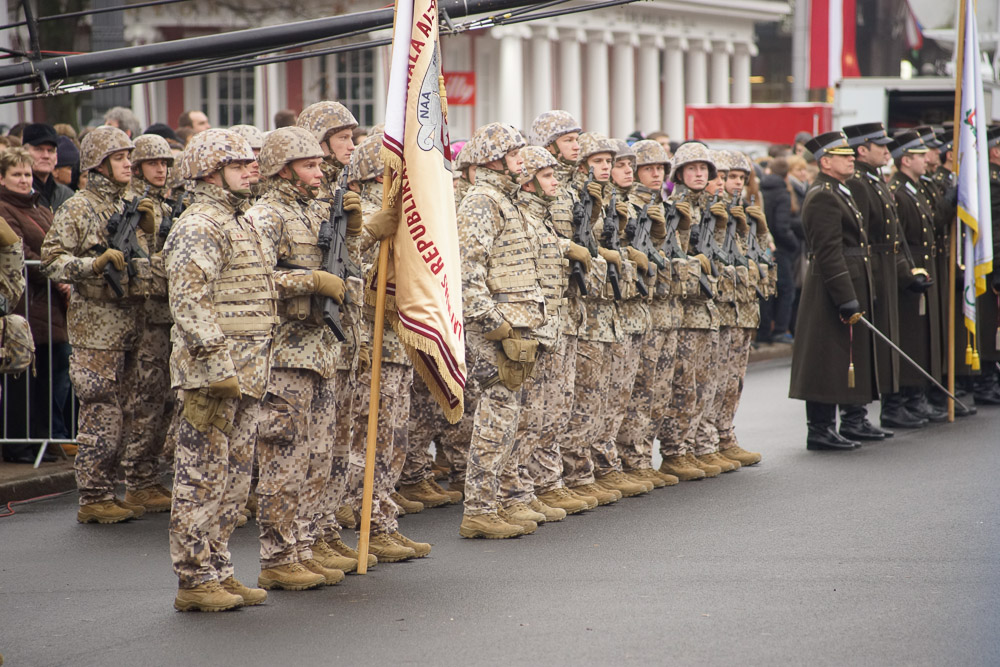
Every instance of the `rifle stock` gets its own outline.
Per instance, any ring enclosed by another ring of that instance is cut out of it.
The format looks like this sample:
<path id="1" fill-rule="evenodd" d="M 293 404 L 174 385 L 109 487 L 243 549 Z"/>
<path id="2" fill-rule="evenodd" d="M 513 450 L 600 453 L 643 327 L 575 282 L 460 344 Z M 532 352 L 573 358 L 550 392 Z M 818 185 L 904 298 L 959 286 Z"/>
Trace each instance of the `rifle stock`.
<path id="1" fill-rule="evenodd" d="M 125 258 L 126 268 L 121 271 L 116 268 L 112 262 L 108 262 L 105 267 L 103 273 L 105 280 L 117 297 L 122 298 L 125 294 L 122 282 L 126 275 L 133 278 L 136 272 L 130 261 L 137 257 L 146 257 L 145 253 L 139 244 L 136 233 L 141 217 L 138 206 L 143 197 L 138 196 L 126 203 L 122 212 L 113 214 L 108 221 L 106 230 L 108 241 L 108 248 L 122 252 Z"/>
<path id="2" fill-rule="evenodd" d="M 360 271 L 350 257 L 346 241 L 347 217 L 343 205 L 343 197 L 346 186 L 346 179 L 342 176 L 334 198 L 330 201 L 330 216 L 321 224 L 316 244 L 323 252 L 321 266 L 322 270 L 338 276 L 346 283 L 349 277 L 360 277 Z M 321 316 L 323 321 L 331 330 L 339 341 L 345 341 L 346 337 L 341 318 L 343 306 L 330 297 L 323 297 L 321 304 Z M 345 295 L 345 306 L 348 299 Z"/>

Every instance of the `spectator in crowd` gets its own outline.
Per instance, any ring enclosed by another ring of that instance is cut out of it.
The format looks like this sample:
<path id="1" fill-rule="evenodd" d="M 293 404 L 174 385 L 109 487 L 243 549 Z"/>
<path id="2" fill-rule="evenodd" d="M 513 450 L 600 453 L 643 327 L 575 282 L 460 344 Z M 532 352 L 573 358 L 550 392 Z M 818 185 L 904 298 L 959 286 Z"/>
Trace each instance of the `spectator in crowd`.
<path id="1" fill-rule="evenodd" d="M 53 171 L 53 176 L 57 182 L 76 190 L 79 177 L 79 167 L 80 155 L 79 150 L 73 140 L 63 134 L 58 138 L 56 167 Z"/>
<path id="2" fill-rule="evenodd" d="M 189 110 L 182 113 L 177 121 L 179 130 L 190 129 L 192 135 L 211 128 L 211 125 L 205 113 L 198 110 Z"/>
<path id="3" fill-rule="evenodd" d="M 812 135 L 804 131 L 796 133 L 792 151 L 796 155 L 802 156 L 806 151 L 805 144 L 812 139 Z"/>
<path id="4" fill-rule="evenodd" d="M 179 138 L 177 133 L 167 125 L 163 123 L 155 123 L 146 128 L 145 134 L 154 134 L 164 138 L 172 150 L 183 150 L 184 144 Z"/>
<path id="5" fill-rule="evenodd" d="M 28 265 L 26 294 L 12 312 L 26 315 L 36 347 L 35 374 L 29 381 L 27 373 L 8 378 L 4 414 L 7 437 L 70 440 L 68 406 L 70 393 L 69 366 L 70 351 L 66 326 L 66 304 L 69 289 L 66 285 L 53 284 L 50 291 L 48 281 L 37 266 Z M 52 210 L 39 204 L 39 193 L 33 190 L 33 159 L 28 150 L 19 147 L 6 149 L 0 153 L 0 214 L 23 241 L 25 260 L 39 260 L 42 242 L 52 223 Z M 32 463 L 38 451 L 38 445 L 7 445 L 2 448 L 4 461 Z M 45 408 L 49 403 L 50 375 L 52 396 L 51 409 Z M 30 411 L 25 399 L 30 397 Z M 51 432 L 48 426 L 51 412 Z M 27 423 L 24 417 L 31 414 Z"/>
<path id="6" fill-rule="evenodd" d="M 763 316 L 758 341 L 790 344 L 794 341 L 790 331 L 792 310 L 795 299 L 795 261 L 800 252 L 801 243 L 794 230 L 801 229 L 801 221 L 798 216 L 798 206 L 793 213 L 791 187 L 785 178 L 788 172 L 788 159 L 776 158 L 770 164 L 771 172 L 763 177 L 761 184 L 766 217 L 775 245 L 775 263 L 777 270 L 777 294 L 771 300 L 771 320 L 765 324 Z"/>
<path id="7" fill-rule="evenodd" d="M 275 114 L 274 119 L 274 125 L 275 129 L 292 126 L 296 124 L 298 114 L 293 109 L 282 109 Z"/>
<path id="8" fill-rule="evenodd" d="M 78 133 L 72 125 L 65 123 L 58 123 L 53 126 L 58 135 L 68 137 L 78 146 Z"/>
<path id="9" fill-rule="evenodd" d="M 137 118 L 131 109 L 124 107 L 113 107 L 107 111 L 104 117 L 104 124 L 110 126 L 123 130 L 131 139 L 137 137 L 142 133 L 141 126 Z"/>
<path id="10" fill-rule="evenodd" d="M 768 149 L 768 156 L 771 158 L 786 157 L 792 154 L 792 150 L 790 146 L 783 144 L 772 144 Z"/>
<path id="11" fill-rule="evenodd" d="M 8 136 L 11 136 L 21 138 L 24 129 L 29 123 L 18 123 L 11 127 L 8 132 Z"/>
<path id="12" fill-rule="evenodd" d="M 669 136 L 664 132 L 660 131 L 656 131 L 649 134 L 646 138 L 657 141 L 664 149 L 667 153 L 668 157 L 672 159 L 673 155 L 672 143 Z"/>
<path id="13" fill-rule="evenodd" d="M 818 170 L 813 158 L 812 167 L 803 156 L 792 155 L 787 158 L 788 170 L 786 181 L 790 187 L 790 209 L 795 216 L 799 216 L 806 193 Z M 807 264 L 804 231 L 800 224 L 794 227 L 793 231 L 800 240 L 800 251 L 796 254 L 794 265 L 795 295 L 790 322 L 790 326 L 793 334 L 796 316 Z"/>
<path id="14" fill-rule="evenodd" d="M 189 127 L 182 127 L 177 130 L 176 134 L 182 146 L 186 146 L 188 141 L 195 133 L 193 129 Z"/>
<path id="15" fill-rule="evenodd" d="M 44 123 L 32 123 L 24 128 L 22 136 L 23 143 L 33 160 L 32 168 L 34 177 L 33 186 L 34 190 L 40 194 L 39 203 L 54 212 L 74 194 L 69 187 L 58 182 L 53 178 L 52 173 L 56 166 L 57 158 L 58 135 L 52 126 Z"/>
<path id="16" fill-rule="evenodd" d="M 353 129 L 352 136 L 353 142 L 356 147 L 367 138 L 369 131 L 367 127 L 359 126 Z"/>
<path id="17" fill-rule="evenodd" d="M 0 149 L 13 146 L 17 147 L 21 146 L 20 138 L 7 135 L 2 135 L 0 138 Z"/>

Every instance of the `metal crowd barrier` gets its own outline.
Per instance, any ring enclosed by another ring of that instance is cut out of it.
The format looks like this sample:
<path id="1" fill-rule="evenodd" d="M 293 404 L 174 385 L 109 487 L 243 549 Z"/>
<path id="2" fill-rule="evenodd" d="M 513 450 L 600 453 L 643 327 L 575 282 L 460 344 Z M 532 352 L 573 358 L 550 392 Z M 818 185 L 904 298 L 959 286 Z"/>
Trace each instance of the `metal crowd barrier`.
<path id="1" fill-rule="evenodd" d="M 32 405 L 32 386 L 41 379 L 32 376 L 31 369 L 24 371 L 24 397 L 25 413 L 23 417 L 23 431 L 26 437 L 10 437 L 12 418 L 16 420 L 19 416 L 10 414 L 9 405 L 9 387 L 15 383 L 10 374 L 2 375 L 2 396 L 0 396 L 0 412 L 3 418 L 3 426 L 0 435 L 0 446 L 22 444 L 39 444 L 40 447 L 33 464 L 35 468 L 39 466 L 50 444 L 75 444 L 76 430 L 76 405 L 75 394 L 71 384 L 68 402 L 70 415 L 66 426 L 70 433 L 70 438 L 51 438 L 54 418 L 53 403 L 53 358 L 51 308 L 53 298 L 62 298 L 54 294 L 53 281 L 46 280 L 46 325 L 48 329 L 47 364 L 47 379 L 48 393 L 46 405 L 42 406 Z M 31 437 L 32 418 L 36 410 L 44 410 L 47 424 L 45 437 Z M 27 274 L 29 267 L 40 267 L 39 260 L 25 260 L 25 273 L 26 283 L 23 312 L 15 312 L 30 320 L 29 316 L 31 306 L 29 293 L 30 285 Z M 64 459 L 69 458 L 60 446 L 57 450 Z M 14 422 L 20 433 L 22 424 Z"/>

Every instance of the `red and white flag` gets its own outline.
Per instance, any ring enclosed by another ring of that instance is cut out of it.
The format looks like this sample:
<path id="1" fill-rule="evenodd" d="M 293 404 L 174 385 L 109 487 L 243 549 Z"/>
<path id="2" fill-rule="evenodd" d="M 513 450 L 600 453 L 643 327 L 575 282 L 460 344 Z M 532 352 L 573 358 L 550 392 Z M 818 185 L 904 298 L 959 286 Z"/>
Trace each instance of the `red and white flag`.
<path id="1" fill-rule="evenodd" d="M 843 78 L 860 76 L 857 59 L 856 46 L 856 0 L 812 0 L 810 22 L 810 75 L 809 88 L 829 88 L 835 86 Z"/>
<path id="2" fill-rule="evenodd" d="M 384 163 L 394 171 L 393 184 L 387 195 L 387 207 L 397 202 L 401 209 L 401 223 L 394 239 L 388 271 L 387 317 L 405 347 L 416 369 L 452 424 L 459 420 L 464 410 L 463 393 L 466 377 L 460 255 L 454 202 L 450 144 L 447 125 L 447 105 L 441 69 L 437 0 L 397 0 L 382 152 Z"/>

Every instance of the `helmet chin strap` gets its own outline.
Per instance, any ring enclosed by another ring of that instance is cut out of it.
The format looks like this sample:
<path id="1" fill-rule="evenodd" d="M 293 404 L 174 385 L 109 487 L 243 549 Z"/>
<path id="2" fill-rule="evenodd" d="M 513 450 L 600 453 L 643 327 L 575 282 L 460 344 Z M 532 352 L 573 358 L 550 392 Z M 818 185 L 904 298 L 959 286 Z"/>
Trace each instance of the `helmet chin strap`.
<path id="1" fill-rule="evenodd" d="M 549 202 L 553 201 L 557 198 L 551 195 L 547 195 L 544 191 L 539 181 L 536 173 L 533 177 L 531 182 L 534 186 L 536 190 L 536 195 L 544 201 Z"/>
<path id="2" fill-rule="evenodd" d="M 288 166 L 291 176 L 288 180 L 291 184 L 299 189 L 302 194 L 310 199 L 314 199 L 318 195 L 319 191 L 318 186 L 309 186 L 301 179 L 289 162 Z"/>

